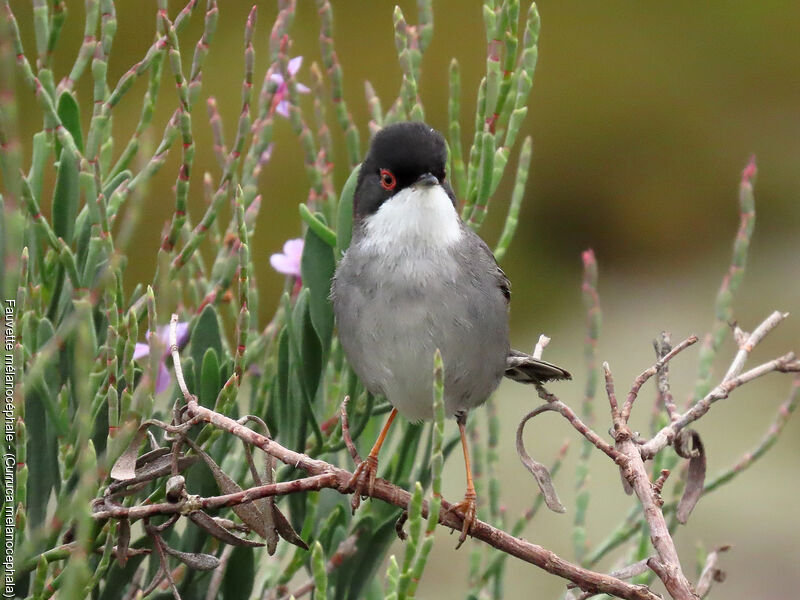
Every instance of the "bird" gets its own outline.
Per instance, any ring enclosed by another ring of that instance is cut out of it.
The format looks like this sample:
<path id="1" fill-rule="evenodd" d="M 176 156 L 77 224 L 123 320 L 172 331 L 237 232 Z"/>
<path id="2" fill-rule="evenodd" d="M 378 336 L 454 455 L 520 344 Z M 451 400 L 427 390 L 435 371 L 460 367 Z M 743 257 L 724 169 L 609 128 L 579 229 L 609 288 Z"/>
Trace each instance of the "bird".
<path id="1" fill-rule="evenodd" d="M 351 367 L 371 394 L 385 397 L 393 408 L 367 459 L 358 464 L 347 489 L 354 490 L 353 510 L 363 492 L 372 495 L 378 464 L 378 454 L 397 413 L 412 421 L 432 420 L 433 358 L 437 349 L 441 352 L 444 368 L 444 401 L 446 417 L 454 417 L 459 427 L 466 470 L 465 500 L 451 506 L 463 518 L 458 547 L 462 545 L 475 521 L 477 501 L 465 432 L 468 412 L 484 403 L 498 386 L 504 375 L 524 383 L 540 384 L 547 381 L 572 378 L 567 370 L 510 348 L 508 315 L 511 295 L 510 283 L 488 246 L 459 216 L 457 199 L 446 175 L 447 147 L 442 135 L 424 122 L 406 121 L 388 125 L 375 134 L 358 174 L 353 200 L 353 228 L 351 242 L 338 264 L 331 285 L 331 298 L 341 347 Z"/>

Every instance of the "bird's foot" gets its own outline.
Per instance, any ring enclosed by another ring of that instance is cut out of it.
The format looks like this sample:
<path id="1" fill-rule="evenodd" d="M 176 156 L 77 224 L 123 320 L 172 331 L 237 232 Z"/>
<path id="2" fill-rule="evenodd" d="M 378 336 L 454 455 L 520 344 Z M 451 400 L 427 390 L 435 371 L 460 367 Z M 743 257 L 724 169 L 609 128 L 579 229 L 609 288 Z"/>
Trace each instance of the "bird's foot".
<path id="1" fill-rule="evenodd" d="M 351 506 L 353 513 L 359 507 L 362 495 L 371 496 L 373 492 L 377 472 L 378 462 L 378 457 L 370 454 L 365 460 L 358 464 L 346 488 L 354 492 L 351 502 Z"/>
<path id="2" fill-rule="evenodd" d="M 468 490 L 465 495 L 464 499 L 459 503 L 450 505 L 445 512 L 456 512 L 462 517 L 463 521 L 462 529 L 459 538 L 456 549 L 460 548 L 466 539 L 476 520 L 477 500 L 476 492 Z"/>

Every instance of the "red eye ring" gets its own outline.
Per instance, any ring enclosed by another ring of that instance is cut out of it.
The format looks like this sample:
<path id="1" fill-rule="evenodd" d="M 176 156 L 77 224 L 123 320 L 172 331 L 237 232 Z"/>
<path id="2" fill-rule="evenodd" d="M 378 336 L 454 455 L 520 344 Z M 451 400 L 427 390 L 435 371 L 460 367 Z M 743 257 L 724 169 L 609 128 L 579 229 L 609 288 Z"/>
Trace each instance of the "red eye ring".
<path id="1" fill-rule="evenodd" d="M 381 186 L 386 190 L 393 190 L 396 186 L 396 179 L 394 175 L 387 169 L 380 169 L 380 178 Z"/>

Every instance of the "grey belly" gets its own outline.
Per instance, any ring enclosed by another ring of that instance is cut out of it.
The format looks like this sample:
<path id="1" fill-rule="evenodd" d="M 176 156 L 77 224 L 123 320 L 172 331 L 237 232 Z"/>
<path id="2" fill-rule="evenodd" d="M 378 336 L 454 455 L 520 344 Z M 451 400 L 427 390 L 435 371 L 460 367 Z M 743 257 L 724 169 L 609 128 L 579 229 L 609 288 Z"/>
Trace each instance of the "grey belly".
<path id="1" fill-rule="evenodd" d="M 342 345 L 352 367 L 371 392 L 384 395 L 403 415 L 412 420 L 432 418 L 433 357 L 437 347 L 442 353 L 445 370 L 445 407 L 448 415 L 482 404 L 498 385 L 505 368 L 508 345 L 507 309 L 505 300 L 493 281 L 461 272 L 451 263 L 444 263 L 438 273 L 424 273 L 412 268 L 398 268 L 388 276 L 384 268 L 379 274 L 374 263 L 354 268 L 346 263 L 341 265 L 334 286 L 334 306 Z"/>

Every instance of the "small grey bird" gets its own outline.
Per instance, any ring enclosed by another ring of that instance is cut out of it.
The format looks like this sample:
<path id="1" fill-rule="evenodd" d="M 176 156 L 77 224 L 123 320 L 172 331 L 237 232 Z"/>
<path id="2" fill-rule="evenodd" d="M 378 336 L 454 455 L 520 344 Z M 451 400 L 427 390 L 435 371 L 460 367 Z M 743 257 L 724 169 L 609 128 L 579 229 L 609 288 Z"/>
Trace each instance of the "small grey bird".
<path id="1" fill-rule="evenodd" d="M 476 501 L 465 435 L 467 411 L 484 403 L 505 375 L 528 384 L 570 378 L 568 371 L 509 348 L 508 320 L 510 284 L 487 245 L 459 217 L 455 195 L 445 176 L 447 149 L 442 135 L 422 122 L 404 122 L 388 126 L 376 134 L 360 170 L 355 191 L 352 241 L 334 274 L 332 297 L 339 337 L 349 363 L 371 394 L 384 395 L 394 407 L 369 457 L 358 466 L 350 485 L 357 492 L 352 507 L 358 506 L 358 496 L 366 487 L 371 493 L 376 474 L 378 452 L 397 411 L 412 421 L 432 418 L 433 355 L 438 347 L 444 362 L 445 414 L 456 417 L 460 429 L 467 473 L 467 489 L 464 500 L 453 508 L 464 517 L 459 547 L 475 521 Z"/>

